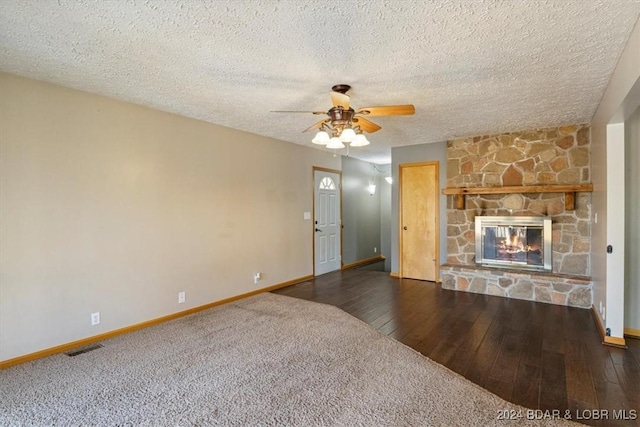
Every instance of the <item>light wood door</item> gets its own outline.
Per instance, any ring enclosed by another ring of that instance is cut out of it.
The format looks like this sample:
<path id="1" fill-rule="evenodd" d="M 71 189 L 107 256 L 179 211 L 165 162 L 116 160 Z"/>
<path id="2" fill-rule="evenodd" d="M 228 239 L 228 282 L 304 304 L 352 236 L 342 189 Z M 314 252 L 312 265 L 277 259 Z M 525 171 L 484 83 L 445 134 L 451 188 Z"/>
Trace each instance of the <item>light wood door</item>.
<path id="1" fill-rule="evenodd" d="M 428 163 L 408 164 L 400 165 L 400 250 L 400 277 L 432 281 L 438 280 L 439 250 L 439 165 L 437 161 Z"/>

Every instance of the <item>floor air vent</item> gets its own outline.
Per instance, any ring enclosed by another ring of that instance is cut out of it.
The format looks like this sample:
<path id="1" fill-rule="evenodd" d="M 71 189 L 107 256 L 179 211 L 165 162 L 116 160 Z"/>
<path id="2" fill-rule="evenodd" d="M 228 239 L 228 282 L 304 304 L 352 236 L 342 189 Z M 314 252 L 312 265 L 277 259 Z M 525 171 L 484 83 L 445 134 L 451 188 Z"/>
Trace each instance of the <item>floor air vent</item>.
<path id="1" fill-rule="evenodd" d="M 71 357 L 72 357 L 85 353 L 104 347 L 103 346 L 102 344 L 93 344 L 87 346 L 81 347 L 71 351 L 64 353 L 67 355 Z"/>

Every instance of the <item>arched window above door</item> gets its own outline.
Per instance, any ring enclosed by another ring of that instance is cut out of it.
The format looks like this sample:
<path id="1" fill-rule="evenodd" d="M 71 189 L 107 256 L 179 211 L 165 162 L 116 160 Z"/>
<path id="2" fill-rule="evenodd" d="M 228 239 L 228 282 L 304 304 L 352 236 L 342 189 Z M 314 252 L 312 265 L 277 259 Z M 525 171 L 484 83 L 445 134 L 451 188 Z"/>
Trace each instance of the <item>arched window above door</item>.
<path id="1" fill-rule="evenodd" d="M 335 190 L 336 186 L 333 180 L 329 177 L 324 177 L 321 181 L 319 187 L 320 190 Z"/>

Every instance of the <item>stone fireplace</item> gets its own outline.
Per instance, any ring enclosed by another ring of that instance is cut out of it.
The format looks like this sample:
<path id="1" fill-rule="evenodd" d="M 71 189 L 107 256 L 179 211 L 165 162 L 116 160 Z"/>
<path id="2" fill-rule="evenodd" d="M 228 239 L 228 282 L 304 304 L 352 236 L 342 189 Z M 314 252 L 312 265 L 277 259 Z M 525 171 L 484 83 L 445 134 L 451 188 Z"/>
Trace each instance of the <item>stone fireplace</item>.
<path id="1" fill-rule="evenodd" d="M 464 195 L 463 204 L 453 196 L 447 196 L 447 263 L 440 267 L 443 288 L 588 308 L 592 305 L 592 286 L 589 261 L 591 242 L 591 193 L 587 191 L 574 193 L 554 192 L 553 188 L 584 185 L 590 183 L 590 138 L 588 125 L 574 125 L 561 127 L 458 139 L 447 142 L 447 190 L 457 190 Z M 540 265 L 523 268 L 522 238 L 535 241 L 526 244 L 531 248 L 538 245 L 534 232 L 527 235 L 527 230 L 509 230 L 509 224 L 503 224 L 503 228 L 487 236 L 477 235 L 476 217 L 503 217 L 511 221 L 515 218 L 548 218 L 551 229 L 543 233 L 552 248 L 547 248 L 547 260 L 535 261 L 535 249 L 529 251 L 531 263 Z M 502 253 L 491 253 L 500 265 L 492 265 L 476 250 L 488 240 L 504 246 Z M 486 193 L 470 191 L 478 188 L 487 189 Z M 535 192 L 523 191 L 534 187 L 542 190 Z M 515 255 L 509 259 L 509 251 Z"/>

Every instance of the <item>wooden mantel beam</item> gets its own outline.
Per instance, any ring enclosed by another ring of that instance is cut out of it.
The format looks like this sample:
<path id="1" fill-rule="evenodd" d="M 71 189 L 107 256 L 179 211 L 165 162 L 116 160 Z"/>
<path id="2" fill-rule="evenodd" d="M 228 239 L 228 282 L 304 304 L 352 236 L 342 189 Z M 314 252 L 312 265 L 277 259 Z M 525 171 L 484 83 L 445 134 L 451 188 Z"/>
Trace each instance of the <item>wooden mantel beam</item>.
<path id="1" fill-rule="evenodd" d="M 442 189 L 442 195 L 455 195 L 455 208 L 461 210 L 465 208 L 465 203 L 464 196 L 469 194 L 473 195 L 492 194 L 519 194 L 542 193 L 565 193 L 565 210 L 575 210 L 575 192 L 593 192 L 593 184 L 575 184 L 573 185 L 543 185 L 521 186 L 480 187 L 457 187 Z"/>
<path id="2" fill-rule="evenodd" d="M 543 185 L 521 186 L 480 187 L 456 187 L 446 188 L 442 190 L 442 194 L 446 195 L 465 194 L 515 194 L 519 193 L 523 194 L 528 193 L 555 193 L 578 192 L 593 192 L 593 184 L 576 184 L 574 185 Z"/>

